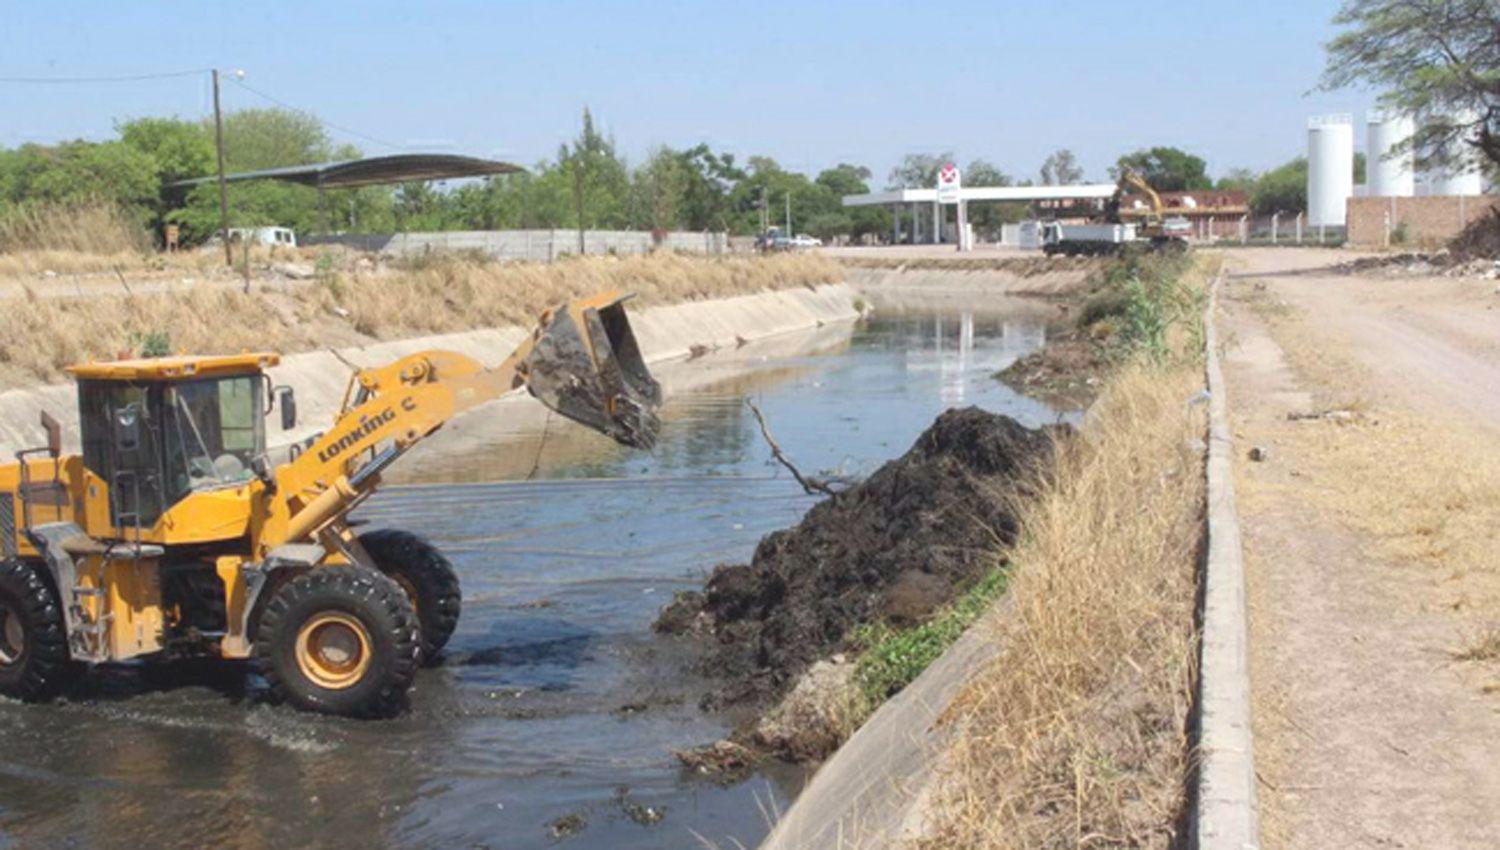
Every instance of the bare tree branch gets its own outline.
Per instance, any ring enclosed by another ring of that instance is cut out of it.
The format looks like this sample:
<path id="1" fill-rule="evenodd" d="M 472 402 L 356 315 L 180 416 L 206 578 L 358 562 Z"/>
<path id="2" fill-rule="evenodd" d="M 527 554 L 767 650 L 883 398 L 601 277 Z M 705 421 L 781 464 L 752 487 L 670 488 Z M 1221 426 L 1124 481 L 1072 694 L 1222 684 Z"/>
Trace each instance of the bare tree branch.
<path id="1" fill-rule="evenodd" d="M 765 417 L 753 401 L 747 398 L 745 402 L 757 419 L 761 433 L 771 450 L 774 458 L 786 468 L 808 495 L 836 495 L 839 491 L 834 489 L 828 481 L 804 476 L 785 454 L 770 433 Z"/>

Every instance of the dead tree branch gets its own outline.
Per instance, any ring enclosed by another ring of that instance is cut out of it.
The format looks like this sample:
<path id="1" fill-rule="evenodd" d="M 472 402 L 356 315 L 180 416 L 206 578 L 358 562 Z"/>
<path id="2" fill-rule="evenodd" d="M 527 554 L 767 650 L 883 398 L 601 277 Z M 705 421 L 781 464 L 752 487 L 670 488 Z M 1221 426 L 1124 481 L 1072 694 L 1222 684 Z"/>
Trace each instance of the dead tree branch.
<path id="1" fill-rule="evenodd" d="M 803 475 L 799 469 L 788 458 L 770 433 L 765 417 L 753 401 L 747 398 L 745 402 L 757 419 L 761 434 L 771 449 L 774 459 L 788 469 L 807 495 L 836 495 L 838 491 L 834 489 L 828 481 Z"/>

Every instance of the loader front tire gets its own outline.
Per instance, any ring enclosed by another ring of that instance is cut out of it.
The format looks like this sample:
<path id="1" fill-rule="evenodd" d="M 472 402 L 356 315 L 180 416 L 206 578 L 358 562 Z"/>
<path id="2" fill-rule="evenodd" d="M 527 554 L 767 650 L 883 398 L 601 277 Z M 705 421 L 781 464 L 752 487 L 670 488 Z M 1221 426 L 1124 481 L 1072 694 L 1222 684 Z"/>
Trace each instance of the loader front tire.
<path id="1" fill-rule="evenodd" d="M 448 559 L 432 544 L 421 536 L 400 529 L 377 529 L 360 534 L 359 542 L 380 570 L 392 578 L 405 590 L 417 613 L 421 628 L 422 663 L 435 665 L 457 626 L 461 608 L 461 590 L 458 577 Z"/>
<path id="2" fill-rule="evenodd" d="M 36 568 L 17 560 L 0 560 L 0 695 L 29 702 L 45 701 L 55 696 L 76 678 L 82 666 L 70 661 L 62 610 L 55 593 Z"/>
<path id="3" fill-rule="evenodd" d="M 418 628 L 415 614 L 404 592 L 394 581 L 379 572 L 356 566 L 315 567 L 286 581 L 275 592 L 260 615 L 255 644 L 257 661 L 269 685 L 272 702 L 286 701 L 303 710 L 354 717 L 382 718 L 402 712 L 418 666 Z"/>

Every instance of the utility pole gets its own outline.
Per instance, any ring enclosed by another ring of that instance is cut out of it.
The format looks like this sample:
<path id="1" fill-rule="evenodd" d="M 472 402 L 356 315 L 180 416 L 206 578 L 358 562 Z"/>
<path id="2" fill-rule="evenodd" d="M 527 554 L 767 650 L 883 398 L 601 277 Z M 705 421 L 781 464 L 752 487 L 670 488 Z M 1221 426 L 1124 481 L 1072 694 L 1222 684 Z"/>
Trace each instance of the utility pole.
<path id="1" fill-rule="evenodd" d="M 786 234 L 789 239 L 792 232 L 792 226 L 790 208 L 790 192 L 788 191 L 785 195 L 785 214 Z"/>
<path id="2" fill-rule="evenodd" d="M 220 103 L 220 84 L 219 71 L 216 67 L 212 72 L 213 102 L 214 109 L 217 158 L 217 171 L 221 220 L 221 239 L 225 250 L 226 265 L 232 268 L 233 259 L 229 236 L 229 223 L 227 201 L 227 185 L 226 181 L 222 115 Z"/>

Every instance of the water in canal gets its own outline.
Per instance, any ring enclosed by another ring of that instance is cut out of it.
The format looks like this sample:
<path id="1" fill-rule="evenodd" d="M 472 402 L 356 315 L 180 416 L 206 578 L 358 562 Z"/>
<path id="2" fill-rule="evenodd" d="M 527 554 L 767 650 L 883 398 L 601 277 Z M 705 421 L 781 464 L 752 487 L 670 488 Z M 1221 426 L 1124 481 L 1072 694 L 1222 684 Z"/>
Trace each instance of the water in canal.
<path id="1" fill-rule="evenodd" d="M 698 586 L 715 563 L 747 560 L 761 535 L 796 522 L 812 501 L 773 463 L 743 400 L 755 397 L 782 447 L 805 469 L 860 475 L 905 450 L 939 411 L 974 403 L 1035 425 L 1058 415 L 1005 389 L 990 375 L 1043 341 L 1037 308 L 954 309 L 889 305 L 864 322 L 783 337 L 660 369 L 670 394 L 660 444 L 651 455 L 627 450 L 555 420 L 507 431 L 482 411 L 435 439 L 359 514 L 373 525 L 401 526 L 429 536 L 451 556 L 465 584 L 464 614 L 443 666 L 421 672 L 409 715 L 374 723 L 313 716 L 260 704 L 255 677 L 222 666 L 161 687 L 128 669 L 96 674 L 82 694 L 46 707 L 0 701 L 0 847 L 240 847 L 641 848 L 755 845 L 804 781 L 801 768 L 777 768 L 725 789 L 679 769 L 671 751 L 721 737 L 730 721 L 696 708 L 703 684 L 689 673 L 692 647 L 653 636 L 649 623 L 674 591 Z M 548 825 L 571 814 L 580 831 L 558 840 Z"/>

